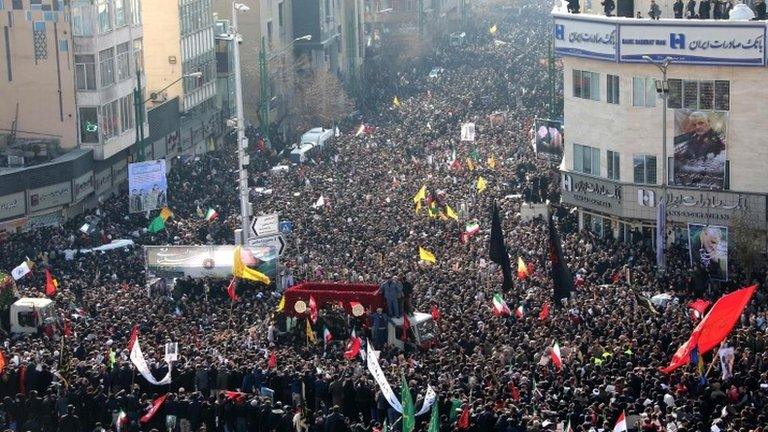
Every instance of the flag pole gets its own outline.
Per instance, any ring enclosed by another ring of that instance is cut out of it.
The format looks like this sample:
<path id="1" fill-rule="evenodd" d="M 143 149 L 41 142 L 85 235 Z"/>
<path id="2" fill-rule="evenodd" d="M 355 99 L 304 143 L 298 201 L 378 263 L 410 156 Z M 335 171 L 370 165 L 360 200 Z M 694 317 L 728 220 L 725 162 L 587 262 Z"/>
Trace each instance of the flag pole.
<path id="1" fill-rule="evenodd" d="M 722 349 L 725 344 L 725 340 L 723 340 L 719 346 L 718 348 L 718 352 L 715 353 L 715 357 L 711 362 L 709 367 L 704 375 L 705 379 L 707 377 L 717 361 L 720 359 L 719 350 Z"/>

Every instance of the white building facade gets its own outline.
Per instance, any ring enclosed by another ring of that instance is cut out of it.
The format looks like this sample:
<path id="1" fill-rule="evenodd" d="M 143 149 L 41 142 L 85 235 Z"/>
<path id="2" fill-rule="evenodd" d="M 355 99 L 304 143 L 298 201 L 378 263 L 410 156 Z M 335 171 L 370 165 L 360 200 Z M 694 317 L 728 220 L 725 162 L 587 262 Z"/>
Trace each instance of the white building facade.
<path id="1" fill-rule="evenodd" d="M 562 203 L 578 208 L 580 226 L 602 235 L 627 240 L 639 237 L 651 244 L 657 243 L 656 222 L 665 216 L 667 241 L 686 239 L 689 224 L 712 225 L 731 228 L 736 224 L 765 231 L 768 177 L 764 175 L 768 154 L 768 146 L 762 144 L 768 132 L 762 107 L 768 98 L 768 73 L 765 48 L 766 22 L 619 18 L 582 14 L 574 15 L 555 9 L 553 28 L 555 51 L 564 61 L 564 140 L 561 173 Z M 668 106 L 665 113 L 656 80 L 662 80 L 662 71 L 649 60 L 659 63 L 667 59 Z M 666 135 L 663 130 L 662 116 L 666 116 Z M 661 202 L 666 202 L 666 212 L 660 211 Z M 667 166 L 667 177 L 664 183 L 664 162 Z"/>

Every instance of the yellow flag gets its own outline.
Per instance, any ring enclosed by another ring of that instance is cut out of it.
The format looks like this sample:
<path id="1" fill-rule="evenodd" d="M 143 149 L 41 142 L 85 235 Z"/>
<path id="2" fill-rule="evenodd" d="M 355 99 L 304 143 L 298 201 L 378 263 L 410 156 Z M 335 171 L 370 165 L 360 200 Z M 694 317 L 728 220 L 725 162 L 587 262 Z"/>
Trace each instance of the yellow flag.
<path id="1" fill-rule="evenodd" d="M 447 217 L 452 218 L 450 219 L 458 220 L 458 216 L 450 206 L 446 205 L 445 209 L 445 213 Z"/>
<path id="2" fill-rule="evenodd" d="M 422 207 L 422 202 L 420 201 L 419 200 L 416 204 L 415 212 L 418 214 L 421 211 Z"/>
<path id="3" fill-rule="evenodd" d="M 283 294 L 276 308 L 276 312 L 283 312 L 285 307 L 285 298 Z"/>
<path id="4" fill-rule="evenodd" d="M 316 338 L 313 330 L 310 324 L 310 320 L 308 318 L 306 321 L 306 334 L 308 341 L 312 343 L 316 343 Z"/>
<path id="5" fill-rule="evenodd" d="M 393 106 L 400 107 L 401 105 L 401 104 L 398 97 L 396 95 L 393 100 Z"/>
<path id="6" fill-rule="evenodd" d="M 491 169 L 495 169 L 496 163 L 495 159 L 493 156 L 489 156 L 487 160 L 487 164 Z"/>
<path id="7" fill-rule="evenodd" d="M 473 171 L 475 168 L 475 166 L 472 160 L 473 159 L 467 158 L 467 166 L 470 171 Z"/>
<path id="8" fill-rule="evenodd" d="M 419 247 L 419 256 L 420 260 L 429 262 L 431 263 L 435 263 L 436 261 L 434 254 L 427 250 L 421 247 Z"/>
<path id="9" fill-rule="evenodd" d="M 271 281 L 269 277 L 258 271 L 249 268 L 242 263 L 241 247 L 237 246 L 234 251 L 233 268 L 232 272 L 234 276 L 244 279 L 262 283 L 268 285 Z"/>
<path id="10" fill-rule="evenodd" d="M 479 177 L 477 181 L 477 189 L 479 193 L 482 193 L 487 187 L 487 182 L 483 177 Z"/>
<path id="11" fill-rule="evenodd" d="M 495 34 L 497 31 L 497 26 L 495 24 L 491 27 L 490 27 L 489 31 L 491 34 Z"/>
<path id="12" fill-rule="evenodd" d="M 160 212 L 160 217 L 165 221 L 169 218 L 173 216 L 173 214 L 171 210 L 167 207 L 163 207 Z"/>
<path id="13" fill-rule="evenodd" d="M 413 197 L 413 201 L 414 203 L 418 203 L 424 199 L 426 198 L 426 187 L 424 184 L 419 190 Z"/>

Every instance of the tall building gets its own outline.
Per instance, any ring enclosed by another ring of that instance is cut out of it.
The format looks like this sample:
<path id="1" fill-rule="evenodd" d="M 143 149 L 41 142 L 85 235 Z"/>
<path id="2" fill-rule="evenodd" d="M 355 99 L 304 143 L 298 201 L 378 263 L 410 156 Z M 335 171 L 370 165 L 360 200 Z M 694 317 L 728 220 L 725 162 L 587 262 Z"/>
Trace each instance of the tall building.
<path id="1" fill-rule="evenodd" d="M 578 208 L 580 226 L 601 235 L 653 245 L 676 240 L 687 245 L 690 233 L 692 256 L 698 254 L 702 226 L 718 227 L 718 247 L 728 250 L 727 230 L 749 229 L 765 233 L 768 178 L 763 174 L 768 152 L 763 142 L 768 131 L 760 110 L 768 96 L 765 42 L 766 21 L 677 20 L 673 19 L 648 20 L 628 18 L 649 10 L 649 2 L 622 2 L 622 19 L 587 13 L 571 14 L 558 8 L 553 9 L 555 51 L 563 58 L 564 82 L 564 139 L 561 183 L 562 202 Z M 666 222 L 666 230 L 657 236 L 658 225 Z M 673 15 L 665 11 L 663 17 Z"/>
<path id="2" fill-rule="evenodd" d="M 146 96 L 148 108 L 154 108 L 178 98 L 178 107 L 181 118 L 178 138 L 153 135 L 151 145 L 147 144 L 148 158 L 159 158 L 173 153 L 168 149 L 162 155 L 155 150 L 170 139 L 179 139 L 178 153 L 189 154 L 203 153 L 214 148 L 216 138 L 222 127 L 222 119 L 216 107 L 216 49 L 214 39 L 214 17 L 211 0 L 154 1 L 150 6 L 143 8 L 142 15 L 145 31 L 144 63 L 146 78 Z"/>
<path id="3" fill-rule="evenodd" d="M 3 60 L 0 93 L 4 96 L 0 108 L 0 127 L 6 132 L 14 131 L 12 139 L 48 137 L 58 142 L 58 149 L 51 149 L 53 154 L 76 147 L 92 149 L 94 158 L 104 160 L 129 147 L 135 141 L 136 133 L 133 92 L 137 85 L 136 72 L 142 61 L 142 30 L 139 0 L 74 0 L 70 2 L 51 0 L 0 1 L 0 25 L 1 29 L 0 56 Z"/>

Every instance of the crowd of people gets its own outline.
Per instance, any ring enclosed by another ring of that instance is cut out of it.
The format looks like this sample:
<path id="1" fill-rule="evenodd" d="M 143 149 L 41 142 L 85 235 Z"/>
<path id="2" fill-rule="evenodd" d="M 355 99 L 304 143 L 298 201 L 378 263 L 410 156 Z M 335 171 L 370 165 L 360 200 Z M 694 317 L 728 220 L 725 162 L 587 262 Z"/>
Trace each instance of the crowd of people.
<path id="1" fill-rule="evenodd" d="M 651 0 L 648 6 L 647 17 L 651 19 L 668 18 L 682 19 L 721 20 L 728 20 L 736 2 L 732 0 L 681 0 L 675 0 L 672 4 L 672 16 L 665 17 L 660 6 L 655 0 Z M 766 4 L 764 0 L 753 0 L 745 2 L 754 13 L 754 20 L 766 20 L 768 16 L 766 12 Z M 617 16 L 616 10 L 617 4 L 616 0 L 601 0 L 600 5 L 605 16 Z M 569 13 L 582 13 L 582 3 L 578 0 L 566 0 L 566 7 Z M 598 13 L 597 4 L 594 4 L 595 11 L 591 0 L 585 0 L 585 10 L 594 13 Z M 637 10 L 635 18 L 643 18 L 642 12 Z"/>
<path id="2" fill-rule="evenodd" d="M 703 376 L 691 366 L 667 375 L 658 372 L 696 324 L 685 304 L 696 296 L 712 299 L 735 288 L 764 280 L 764 270 L 746 275 L 733 263 L 730 282 L 698 285 L 685 248 L 677 244 L 668 251 L 668 273 L 657 275 L 653 252 L 642 242 L 624 242 L 579 229 L 574 213 L 559 207 L 557 164 L 536 157 L 531 145 L 533 118 L 548 116 L 546 48 L 549 38 L 549 5 L 525 0 L 510 8 L 474 7 L 471 27 L 461 45 L 437 39 L 429 52 L 399 68 L 385 62 L 372 67 L 366 77 L 368 113 L 362 135 L 350 126 L 312 162 L 274 173 L 268 169 L 282 157 L 269 151 L 253 154 L 249 172 L 252 204 L 258 213 L 276 212 L 294 224 L 280 274 L 289 280 L 381 283 L 396 275 L 409 284 L 406 311 L 439 309 L 435 344 L 429 350 L 382 348 L 378 360 L 393 387 L 405 376 L 420 407 L 428 384 L 436 390 L 441 431 L 555 431 L 569 423 L 574 431 L 610 430 L 623 411 L 633 429 L 645 431 L 761 431 L 768 422 L 768 356 L 765 352 L 768 309 L 762 284 L 728 342 L 736 355 L 732 375 L 723 380 L 718 363 Z M 55 323 L 39 336 L 6 335 L 2 349 L 6 362 L 0 381 L 0 429 L 17 431 L 304 431 L 381 431 L 385 422 L 399 430 L 398 417 L 359 358 L 345 359 L 343 336 L 324 345 L 317 327 L 319 343 L 284 336 L 277 307 L 282 287 L 238 283 L 239 302 L 232 302 L 225 291 L 229 281 L 182 279 L 159 295 L 148 295 L 141 247 L 68 255 L 64 252 L 131 237 L 138 245 L 229 244 L 239 223 L 234 150 L 228 148 L 174 164 L 168 178 L 168 205 L 174 214 L 159 233 L 148 232 L 146 215 L 127 212 L 127 192 L 104 201 L 94 212 L 58 226 L 10 236 L 0 243 L 0 268 L 11 269 L 27 257 L 36 263 L 35 271 L 18 282 L 16 296 L 43 297 L 45 267 L 58 279 Z M 521 220 L 522 200 L 551 204 L 558 217 L 565 258 L 577 288 L 562 309 L 553 307 L 547 220 Z M 500 270 L 488 257 L 491 205 L 500 206 L 507 248 L 514 261 L 521 256 L 533 273 L 502 292 Z M 169 385 L 154 386 L 138 374 L 129 357 L 128 341 L 135 325 L 153 377 L 165 377 L 164 343 L 179 343 Z M 422 187 L 456 211 L 458 220 L 415 211 L 412 197 Z M 649 296 L 666 292 L 674 300 L 653 312 L 635 297 L 629 283 Z M 491 299 L 498 292 L 513 310 L 521 306 L 520 316 L 494 316 Z M 476 123 L 476 142 L 460 142 L 460 128 L 463 122 Z M 158 397 L 168 394 L 164 404 L 147 422 L 139 421 Z M 551 362 L 550 348 L 557 340 L 564 364 L 559 371 Z M 467 221 L 477 220 L 480 232 L 461 241 Z M 390 314 L 400 315 L 397 286 L 391 287 Z M 212 207 L 222 216 L 213 223 L 197 212 Z M 435 254 L 435 264 L 418 259 L 419 246 Z M 426 432 L 429 414 L 416 418 L 416 430 Z M 91 235 L 77 231 L 86 219 L 97 227 Z M 480 176 L 488 183 L 482 192 L 477 186 Z M 435 66 L 443 69 L 437 77 L 429 73 Z M 552 305 L 548 318 L 539 312 Z"/>

